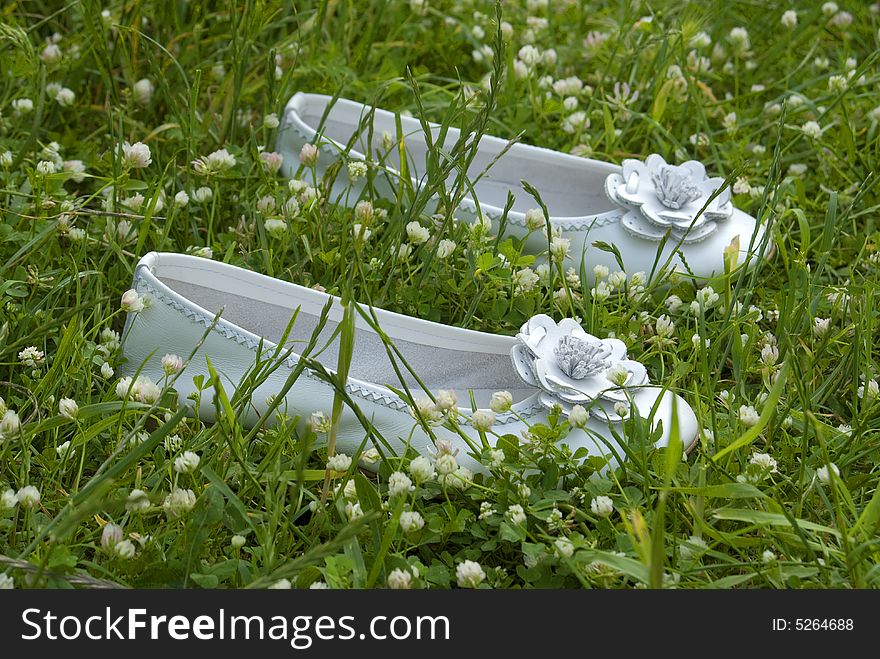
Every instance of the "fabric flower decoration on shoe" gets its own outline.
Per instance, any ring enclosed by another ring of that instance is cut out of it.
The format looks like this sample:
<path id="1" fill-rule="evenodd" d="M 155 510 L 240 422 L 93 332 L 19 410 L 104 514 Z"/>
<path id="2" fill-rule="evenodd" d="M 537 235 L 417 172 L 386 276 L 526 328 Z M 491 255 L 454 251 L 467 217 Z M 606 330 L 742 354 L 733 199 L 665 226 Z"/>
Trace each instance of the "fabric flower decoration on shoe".
<path id="1" fill-rule="evenodd" d="M 510 350 L 515 370 L 523 381 L 542 390 L 541 401 L 547 408 L 559 404 L 566 416 L 574 405 L 581 405 L 597 418 L 610 421 L 620 421 L 628 415 L 630 397 L 628 389 L 649 384 L 646 368 L 641 363 L 628 359 L 625 344 L 618 339 L 599 339 L 585 332 L 579 324 L 572 319 L 564 319 L 558 324 L 550 317 L 542 314 L 533 317 L 523 325 L 516 337 L 519 343 Z"/>
<path id="2" fill-rule="evenodd" d="M 694 242 L 705 238 L 715 231 L 718 222 L 730 217 L 734 209 L 729 188 L 721 189 L 725 180 L 719 177 L 708 178 L 703 164 L 691 160 L 677 166 L 668 164 L 659 154 L 652 154 L 644 161 L 629 159 L 623 161 L 621 173 L 610 174 L 605 181 L 606 193 L 611 201 L 630 210 L 622 220 L 623 226 L 636 235 L 659 241 L 669 230 L 673 239 Z"/>

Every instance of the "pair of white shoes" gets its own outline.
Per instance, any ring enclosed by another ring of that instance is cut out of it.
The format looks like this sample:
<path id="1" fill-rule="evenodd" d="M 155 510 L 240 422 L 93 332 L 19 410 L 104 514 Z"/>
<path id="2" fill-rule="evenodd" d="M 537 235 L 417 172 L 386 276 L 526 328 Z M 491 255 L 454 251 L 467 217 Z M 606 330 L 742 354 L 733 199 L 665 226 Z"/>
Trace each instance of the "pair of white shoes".
<path id="1" fill-rule="evenodd" d="M 614 466 L 627 456 L 626 427 L 641 418 L 657 437 L 655 446 L 666 446 L 676 436 L 686 451 L 696 443 L 699 427 L 694 412 L 678 394 L 650 384 L 646 367 L 629 358 L 621 340 L 593 338 L 570 318 L 557 323 L 545 314 L 532 317 L 513 338 L 442 325 L 382 310 L 361 308 L 370 323 L 357 313 L 354 351 L 344 391 L 361 413 L 346 405 L 337 428 L 337 450 L 351 454 L 374 445 L 386 454 L 402 454 L 408 447 L 429 456 L 444 439 L 443 450 L 458 450 L 458 463 L 474 471 L 486 470 L 479 454 L 493 448 L 501 435 L 528 439 L 531 425 L 547 422 L 551 410 L 560 410 L 572 428 L 562 441 L 580 456 L 599 456 Z M 488 136 L 482 138 L 470 174 L 476 175 L 498 158 L 460 205 L 458 214 L 486 216 L 497 230 L 509 191 L 517 198 L 507 217 L 507 230 L 528 236 L 527 247 L 538 253 L 547 249 L 547 233 L 526 229 L 526 211 L 536 205 L 519 184 L 524 178 L 537 189 L 548 209 L 552 229 L 571 241 L 570 259 L 617 268 L 614 256 L 591 245 L 597 240 L 616 246 L 628 271 L 654 272 L 657 262 L 702 278 L 723 272 L 725 247 L 735 250 L 743 268 L 752 265 L 767 247 L 764 232 L 755 219 L 733 207 L 722 180 L 708 178 L 698 162 L 671 167 L 655 154 L 644 162 L 626 161 L 621 167 L 517 143 L 499 157 L 508 143 Z M 316 411 L 328 413 L 335 391 L 324 373 L 336 369 L 340 336 L 332 337 L 344 314 L 339 298 L 222 263 L 181 254 L 149 253 L 136 267 L 133 288 L 151 301 L 142 311 L 129 314 L 123 340 L 128 369 L 160 381 L 165 375 L 160 358 L 167 352 L 187 356 L 205 339 L 174 385 L 183 403 L 195 391 L 194 376 L 208 374 L 207 356 L 231 392 L 253 368 L 260 352 L 264 360 L 275 352 L 295 311 L 300 312 L 279 353 L 284 363 L 262 382 L 252 396 L 245 421 L 253 424 L 273 401 L 285 413 L 307 419 Z M 363 160 L 382 149 L 383 133 L 397 134 L 395 115 L 342 99 L 331 105 L 327 96 L 296 94 L 286 108 L 278 142 L 288 175 L 298 171 L 303 145 L 314 144 L 321 152 L 316 165 L 321 173 L 337 159 Z M 414 186 L 424 174 L 427 145 L 419 122 L 400 116 Z M 277 401 L 318 325 L 323 323 L 312 362 Z M 390 339 L 427 391 L 399 364 L 392 364 L 376 326 Z M 397 151 L 392 148 L 380 170 L 390 180 L 400 175 L 388 165 Z M 477 404 L 458 407 L 452 390 Z M 202 403 L 200 412 L 211 421 L 213 406 Z M 445 141 L 459 139 L 451 129 Z"/>

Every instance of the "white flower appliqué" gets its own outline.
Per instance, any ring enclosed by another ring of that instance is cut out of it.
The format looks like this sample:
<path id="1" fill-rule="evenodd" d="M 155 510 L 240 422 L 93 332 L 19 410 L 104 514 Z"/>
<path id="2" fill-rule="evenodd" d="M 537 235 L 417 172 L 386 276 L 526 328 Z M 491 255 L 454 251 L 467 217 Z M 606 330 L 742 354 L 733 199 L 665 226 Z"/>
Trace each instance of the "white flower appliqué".
<path id="1" fill-rule="evenodd" d="M 703 164 L 691 160 L 677 166 L 668 164 L 660 155 L 652 154 L 644 162 L 632 159 L 623 160 L 621 172 L 609 175 L 606 180 L 606 193 L 611 201 L 630 210 L 622 220 L 623 226 L 638 236 L 658 241 L 669 231 L 674 239 L 689 242 L 701 240 L 715 231 L 718 222 L 729 218 L 734 209 L 729 188 L 725 188 L 712 198 L 725 182 L 719 177 L 708 178 Z"/>
<path id="2" fill-rule="evenodd" d="M 625 343 L 617 339 L 600 339 L 585 332 L 577 322 L 571 319 L 564 319 L 558 324 L 547 315 L 536 315 L 525 323 L 517 336 L 519 343 L 510 350 L 515 370 L 523 381 L 542 390 L 541 401 L 548 409 L 558 403 L 567 416 L 576 404 L 588 409 L 592 416 L 609 421 L 621 421 L 628 412 L 631 393 L 627 390 L 648 384 L 649 380 L 646 369 L 641 363 L 628 359 Z"/>

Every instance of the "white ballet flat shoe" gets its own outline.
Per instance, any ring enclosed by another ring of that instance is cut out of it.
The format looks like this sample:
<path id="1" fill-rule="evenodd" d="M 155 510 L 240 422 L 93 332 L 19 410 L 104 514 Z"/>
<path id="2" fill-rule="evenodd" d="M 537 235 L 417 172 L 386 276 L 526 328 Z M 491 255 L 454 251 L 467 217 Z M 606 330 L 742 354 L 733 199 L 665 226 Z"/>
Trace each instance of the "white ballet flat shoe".
<path id="1" fill-rule="evenodd" d="M 725 273 L 725 249 L 737 255 L 734 265 L 752 266 L 773 250 L 758 220 L 732 206 L 729 187 L 717 192 L 723 186 L 722 178 L 708 178 L 702 164 L 691 160 L 675 167 L 654 153 L 644 161 L 625 160 L 621 166 L 518 143 L 501 156 L 509 141 L 485 135 L 468 173 L 472 181 L 497 158 L 486 173 L 474 183 L 474 196 L 465 197 L 456 212 L 461 219 L 472 221 L 481 213 L 497 233 L 509 192 L 516 200 L 507 217 L 506 234 L 528 237 L 526 249 L 535 255 L 548 250 L 547 234 L 542 230 L 529 232 L 525 213 L 538 204 L 520 185 L 524 179 L 538 191 L 549 212 L 551 226 L 571 244 L 566 264 L 579 268 L 583 259 L 587 272 L 600 263 L 613 271 L 620 268 L 613 254 L 594 245 L 597 241 L 618 247 L 626 272 L 656 273 L 663 267 L 703 278 Z M 392 194 L 400 165 L 396 122 L 400 119 L 412 184 L 417 187 L 426 170 L 427 146 L 420 121 L 342 98 L 331 105 L 332 97 L 316 94 L 296 93 L 287 104 L 279 131 L 278 150 L 284 157 L 283 171 L 290 177 L 299 170 L 301 149 L 308 143 L 318 147 L 317 171 L 321 175 L 345 153 L 348 160 L 378 161 L 378 155 L 384 160 L 375 184 L 382 194 Z M 343 194 L 348 182 L 343 172 L 334 179 L 333 196 L 352 206 L 358 201 L 358 194 Z M 444 144 L 449 147 L 459 139 L 460 131 L 449 128 Z M 429 123 L 435 138 L 441 127 Z"/>
<path id="2" fill-rule="evenodd" d="M 547 421 L 548 411 L 558 405 L 575 426 L 561 442 L 616 465 L 627 454 L 616 437 L 625 437 L 623 417 L 635 413 L 648 420 L 654 430 L 661 426 L 656 446 L 665 446 L 671 439 L 675 414 L 678 435 L 686 449 L 693 445 L 699 428 L 693 411 L 679 395 L 649 384 L 644 366 L 626 358 L 626 346 L 617 339 L 600 340 L 589 335 L 572 319 L 558 323 L 543 315 L 531 318 L 515 338 L 460 329 L 374 308 L 376 323 L 388 336 L 429 391 L 453 390 L 462 401 L 473 397 L 479 407 L 488 408 L 493 392 L 509 390 L 513 401 L 510 410 L 497 415 L 484 408 L 478 415 L 469 408 L 441 411 L 431 404 L 421 408 L 435 436 L 459 450 L 458 463 L 476 472 L 486 469 L 470 455 L 467 442 L 447 424 L 452 416 L 478 447 L 481 439 L 472 424 L 475 416 L 492 425 L 485 435 L 490 447 L 503 434 L 521 439 L 530 425 Z M 285 346 L 301 350 L 308 342 L 328 301 L 333 301 L 317 347 L 325 346 L 343 316 L 340 298 L 226 264 L 188 255 L 152 252 L 144 256 L 136 267 L 133 288 L 146 299 L 145 309 L 128 315 L 123 339 L 124 373 L 146 375 L 159 384 L 165 376 L 161 361 L 166 352 L 187 358 L 205 336 L 205 341 L 174 383 L 182 405 L 195 390 L 193 376 L 208 376 L 206 356 L 219 374 L 229 396 L 255 362 L 258 345 L 263 344 L 263 360 L 274 350 L 296 308 L 300 311 Z M 436 445 L 413 415 L 412 404 L 384 385 L 402 388 L 378 333 L 356 313 L 355 349 L 345 390 L 386 443 L 378 448 L 401 455 L 409 445 L 422 455 L 432 455 Z M 330 412 L 334 388 L 307 367 L 292 386 L 279 409 L 307 420 L 314 411 Z M 300 356 L 292 353 L 253 394 L 246 423 L 253 424 L 267 408 L 266 400 L 278 395 Z M 338 431 L 337 450 L 353 455 L 364 443 L 367 432 L 352 409 L 344 407 Z M 336 369 L 339 344 L 338 336 L 315 358 L 330 371 Z M 214 420 L 214 408 L 206 398 L 199 408 L 204 420 Z M 414 400 L 424 394 L 413 379 L 406 379 Z M 223 314 L 209 332 L 217 313 Z"/>

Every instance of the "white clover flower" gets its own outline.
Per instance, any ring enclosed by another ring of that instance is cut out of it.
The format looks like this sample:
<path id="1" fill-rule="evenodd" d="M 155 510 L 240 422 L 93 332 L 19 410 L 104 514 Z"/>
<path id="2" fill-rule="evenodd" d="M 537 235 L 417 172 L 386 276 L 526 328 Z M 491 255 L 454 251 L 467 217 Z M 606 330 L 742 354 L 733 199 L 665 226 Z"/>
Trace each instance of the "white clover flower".
<path id="1" fill-rule="evenodd" d="M 782 15 L 780 21 L 783 26 L 788 29 L 792 29 L 796 27 L 798 22 L 797 12 L 793 10 L 786 10 Z"/>
<path id="2" fill-rule="evenodd" d="M 404 533 L 411 533 L 422 529 L 425 525 L 425 521 L 422 515 L 416 511 L 405 511 L 400 515 L 399 523 L 401 528 Z"/>
<path id="3" fill-rule="evenodd" d="M 779 354 L 778 348 L 776 345 L 768 344 L 761 349 L 761 360 L 764 365 L 769 366 L 775 365 L 778 360 Z"/>
<path id="4" fill-rule="evenodd" d="M 614 508 L 612 499 L 608 496 L 600 495 L 592 499 L 590 506 L 592 513 L 600 517 L 609 517 L 613 512 Z"/>
<path id="5" fill-rule="evenodd" d="M 847 89 L 848 85 L 848 80 L 846 76 L 837 74 L 839 75 L 831 75 L 828 80 L 828 87 L 830 91 L 835 92 L 841 92 Z"/>
<path id="6" fill-rule="evenodd" d="M 611 368 L 607 369 L 605 373 L 606 378 L 615 385 L 622 386 L 627 382 L 630 374 L 629 370 L 622 364 L 614 364 Z"/>
<path id="7" fill-rule="evenodd" d="M 192 162 L 193 170 L 200 175 L 207 176 L 212 174 L 225 172 L 235 166 L 237 162 L 235 157 L 224 148 L 215 151 L 203 157 L 197 159 Z"/>
<path id="8" fill-rule="evenodd" d="M 426 242 L 430 238 L 430 234 L 428 230 L 420 225 L 418 221 L 412 221 L 406 225 L 406 232 L 410 242 L 416 245 L 420 245 Z"/>
<path id="9" fill-rule="evenodd" d="M 289 579 L 283 578 L 268 586 L 267 589 L 272 589 L 289 590 L 293 587 Z"/>
<path id="10" fill-rule="evenodd" d="M 570 558 L 574 552 L 574 544 L 567 538 L 557 538 L 554 543 L 554 551 L 561 557 Z"/>
<path id="11" fill-rule="evenodd" d="M 531 208 L 525 212 L 525 220 L 527 228 L 531 231 L 539 230 L 545 228 L 545 217 L 542 209 L 538 208 Z"/>
<path id="12" fill-rule="evenodd" d="M 263 126 L 269 129 L 273 129 L 277 128 L 280 124 L 279 118 L 276 113 L 270 113 L 265 116 L 263 120 Z"/>
<path id="13" fill-rule="evenodd" d="M 813 325 L 813 333 L 815 337 L 820 338 L 825 336 L 828 332 L 830 328 L 830 319 L 826 319 L 815 317 Z"/>
<path id="14" fill-rule="evenodd" d="M 485 580 L 486 575 L 480 564 L 474 561 L 466 560 L 458 564 L 456 571 L 456 578 L 458 586 L 464 588 L 476 588 Z"/>
<path id="15" fill-rule="evenodd" d="M 523 524 L 527 521 L 527 517 L 522 506 L 519 504 L 513 504 L 507 508 L 507 514 L 512 523 L 519 525 Z"/>
<path id="16" fill-rule="evenodd" d="M 601 281 L 605 279 L 609 276 L 609 271 L 608 267 L 604 265 L 599 264 L 593 267 L 593 272 L 597 282 Z"/>
<path id="17" fill-rule="evenodd" d="M 830 472 L 828 466 L 820 466 L 816 471 L 817 477 L 821 483 L 827 485 L 831 482 Z M 840 472 L 839 468 L 834 463 L 830 463 L 830 467 L 836 476 L 839 476 Z"/>
<path id="18" fill-rule="evenodd" d="M 136 211 L 142 208 L 146 200 L 144 196 L 139 193 L 135 193 L 135 194 L 122 200 L 121 203 L 125 206 L 134 211 Z"/>
<path id="19" fill-rule="evenodd" d="M 489 405 L 490 409 L 494 412 L 499 414 L 509 411 L 513 403 L 513 395 L 508 391 L 497 391 L 492 394 Z"/>
<path id="20" fill-rule="evenodd" d="M 473 472 L 464 466 L 459 466 L 453 473 L 442 475 L 438 479 L 442 485 L 462 490 L 467 489 L 472 484 L 474 476 Z"/>
<path id="21" fill-rule="evenodd" d="M 816 121 L 810 120 L 803 124 L 801 128 L 802 132 L 808 137 L 812 139 L 819 139 L 822 134 L 822 129 L 820 125 Z"/>
<path id="22" fill-rule="evenodd" d="M 150 104 L 154 93 L 155 88 L 152 82 L 148 78 L 144 78 L 137 81 L 132 88 L 132 93 L 136 103 L 142 106 L 146 106 Z"/>
<path id="23" fill-rule="evenodd" d="M 388 493 L 389 497 L 394 497 L 407 494 L 415 490 L 415 487 L 409 477 L 401 471 L 395 471 L 388 477 Z"/>
<path id="24" fill-rule="evenodd" d="M 554 93 L 561 97 L 578 96 L 584 89 L 584 84 L 582 80 L 575 76 L 557 80 L 551 84 Z"/>
<path id="25" fill-rule="evenodd" d="M 735 51 L 742 54 L 749 50 L 750 46 L 750 39 L 748 31 L 744 28 L 740 27 L 734 27 L 729 33 L 728 38 L 733 46 Z"/>
<path id="26" fill-rule="evenodd" d="M 202 186 L 197 189 L 193 192 L 192 198 L 198 203 L 205 203 L 209 201 L 213 198 L 213 192 L 211 188 L 206 186 Z"/>
<path id="27" fill-rule="evenodd" d="M 454 455 L 447 453 L 443 453 L 436 458 L 434 465 L 437 472 L 441 476 L 447 476 L 456 472 L 458 468 L 458 464 Z"/>
<path id="28" fill-rule="evenodd" d="M 237 534 L 232 536 L 230 543 L 233 549 L 241 549 L 246 543 L 246 539 L 243 535 Z"/>
<path id="29" fill-rule="evenodd" d="M 439 390 L 435 398 L 435 407 L 442 412 L 446 412 L 454 409 L 457 405 L 457 397 L 454 391 L 450 390 Z"/>
<path id="30" fill-rule="evenodd" d="M 261 165 L 266 172 L 273 174 L 277 173 L 283 163 L 283 155 L 276 152 L 261 152 L 259 158 Z"/>
<path id="31" fill-rule="evenodd" d="M 410 589 L 412 586 L 412 574 L 408 571 L 406 571 L 396 568 L 389 573 L 387 579 L 387 585 L 389 589 Z"/>
<path id="32" fill-rule="evenodd" d="M 150 165 L 152 161 L 150 148 L 145 144 L 138 142 L 131 144 L 125 141 L 122 145 L 122 161 L 123 165 L 133 168 L 144 168 Z"/>
<path id="33" fill-rule="evenodd" d="M 41 365 L 45 362 L 45 354 L 34 346 L 29 346 L 18 352 L 18 357 L 22 364 L 31 368 L 35 368 Z"/>
<path id="34" fill-rule="evenodd" d="M 347 170 L 350 181 L 356 181 L 366 175 L 368 170 L 366 163 L 359 160 L 353 160 L 348 163 Z"/>
<path id="35" fill-rule="evenodd" d="M 14 159 L 12 152 L 7 150 L 0 153 L 0 166 L 5 168 L 9 168 L 12 164 Z"/>
<path id="36" fill-rule="evenodd" d="M 608 284 L 614 289 L 621 289 L 625 284 L 627 280 L 627 276 L 625 272 L 621 271 L 616 271 L 608 275 Z"/>
<path id="37" fill-rule="evenodd" d="M 183 208 L 187 206 L 190 200 L 189 195 L 185 191 L 181 190 L 176 193 L 173 200 L 174 206 L 178 208 Z"/>
<path id="38" fill-rule="evenodd" d="M 112 553 L 119 558 L 126 560 L 132 559 L 136 554 L 136 549 L 131 540 L 125 539 L 112 546 Z"/>
<path id="39" fill-rule="evenodd" d="M 663 314 L 657 318 L 655 325 L 657 335 L 663 338 L 669 338 L 674 334 L 675 328 L 675 324 L 667 315 Z"/>
<path id="40" fill-rule="evenodd" d="M 841 11 L 834 15 L 828 23 L 836 27 L 845 28 L 852 24 L 853 20 L 853 16 L 849 12 Z"/>
<path id="41" fill-rule="evenodd" d="M 85 178 L 86 168 L 82 160 L 67 160 L 62 162 L 62 167 L 63 171 L 69 174 L 70 180 L 80 184 Z"/>
<path id="42" fill-rule="evenodd" d="M 438 258 L 443 259 L 447 258 L 453 254 L 457 246 L 455 242 L 447 239 L 442 239 L 438 244 L 437 251 L 436 253 Z"/>
<path id="43" fill-rule="evenodd" d="M 496 468 L 500 467 L 504 460 L 505 456 L 503 450 L 495 448 L 497 449 L 490 449 L 488 452 L 488 460 L 489 458 L 488 466 L 491 468 Z"/>
<path id="44" fill-rule="evenodd" d="M 413 417 L 422 420 L 427 423 L 439 421 L 443 416 L 442 412 L 438 409 L 435 403 L 429 399 L 424 397 L 416 399 L 414 407 L 410 411 Z"/>
<path id="45" fill-rule="evenodd" d="M 865 384 L 858 387 L 857 394 L 860 399 L 870 400 L 880 398 L 880 386 L 876 379 L 870 379 Z"/>
<path id="46" fill-rule="evenodd" d="M 353 237 L 357 240 L 366 242 L 373 234 L 373 232 L 366 228 L 366 225 L 358 223 L 351 226 L 351 233 Z"/>
<path id="47" fill-rule="evenodd" d="M 739 419 L 746 427 L 750 427 L 754 426 L 758 423 L 760 418 L 759 414 L 753 406 L 741 405 L 739 409 Z"/>
<path id="48" fill-rule="evenodd" d="M 271 196 L 266 195 L 260 198 L 256 203 L 257 210 L 265 214 L 270 214 L 275 212 L 276 206 L 276 200 Z M 298 203 L 295 198 L 291 197 L 288 201 L 294 207 L 293 212 L 289 215 L 294 215 L 299 210 Z"/>
<path id="49" fill-rule="evenodd" d="M 562 261 L 568 256 L 570 248 L 571 241 L 568 239 L 556 236 L 551 239 L 550 246 L 550 254 L 558 261 Z"/>
<path id="50" fill-rule="evenodd" d="M 360 502 L 347 502 L 345 505 L 345 515 L 349 521 L 354 521 L 363 517 L 364 514 Z"/>
<path id="51" fill-rule="evenodd" d="M 41 499 L 41 495 L 39 491 L 35 486 L 28 485 L 18 490 L 16 497 L 17 501 L 23 508 L 30 509 L 35 509 L 40 503 Z"/>
<path id="52" fill-rule="evenodd" d="M 496 416 L 494 412 L 490 410 L 476 410 L 473 414 L 471 421 L 474 428 L 481 431 L 487 432 L 493 427 L 496 421 Z"/>
<path id="53" fill-rule="evenodd" d="M 199 455 L 191 451 L 186 451 L 174 460 L 174 470 L 179 473 L 186 474 L 192 473 L 197 469 L 200 462 L 200 458 Z"/>
<path id="54" fill-rule="evenodd" d="M 62 107 L 70 107 L 75 101 L 76 96 L 73 90 L 66 87 L 61 87 L 54 96 L 54 100 Z"/>
<path id="55" fill-rule="evenodd" d="M 145 305 L 143 299 L 135 289 L 129 289 L 122 295 L 121 302 L 121 308 L 125 311 L 131 313 L 137 313 L 143 310 Z"/>
<path id="56" fill-rule="evenodd" d="M 706 48 L 713 43 L 710 35 L 704 31 L 700 31 L 690 39 L 690 46 L 697 48 Z"/>
<path id="57" fill-rule="evenodd" d="M 541 61 L 542 55 L 540 51 L 533 45 L 524 45 L 517 53 L 518 58 L 524 63 L 529 66 L 533 66 L 537 64 Z"/>
<path id="58" fill-rule="evenodd" d="M 751 457 L 749 461 L 751 465 L 757 465 L 760 469 L 774 473 L 778 473 L 778 462 L 768 454 L 756 452 Z"/>
<path id="59" fill-rule="evenodd" d="M 612 287 L 606 281 L 599 281 L 595 287 L 591 289 L 591 296 L 598 301 L 602 301 L 609 298 L 613 291 Z"/>
<path id="60" fill-rule="evenodd" d="M 308 424 L 315 433 L 325 433 L 330 431 L 332 424 L 330 417 L 324 412 L 319 410 L 311 413 Z"/>
<path id="61" fill-rule="evenodd" d="M 5 489 L 0 496 L 0 511 L 14 508 L 18 502 L 17 496 L 14 490 L 10 489 Z"/>
<path id="62" fill-rule="evenodd" d="M 512 279 L 515 294 L 528 293 L 534 290 L 535 286 L 539 283 L 540 277 L 528 267 L 524 267 L 514 272 Z"/>
<path id="63" fill-rule="evenodd" d="M 357 490 L 355 481 L 352 479 L 348 479 L 342 489 L 343 497 L 348 501 L 354 502 L 358 500 Z"/>
<path id="64" fill-rule="evenodd" d="M 56 166 L 53 161 L 41 160 L 36 165 L 35 169 L 37 173 L 44 176 L 54 174 L 56 170 Z"/>
<path id="65" fill-rule="evenodd" d="M 7 408 L 0 419 L 0 441 L 10 438 L 17 434 L 20 429 L 20 420 L 16 411 Z"/>
<path id="66" fill-rule="evenodd" d="M 591 125 L 591 120 L 585 111 L 577 111 L 568 115 L 562 120 L 560 128 L 564 132 L 568 134 L 575 134 L 589 129 Z"/>
<path id="67" fill-rule="evenodd" d="M 418 456 L 409 463 L 409 473 L 417 484 L 420 484 L 432 480 L 435 476 L 435 470 L 429 459 L 423 456 Z"/>
<path id="68" fill-rule="evenodd" d="M 147 493 L 140 489 L 133 489 L 126 498 L 125 507 L 128 512 L 133 513 L 141 512 L 150 509 L 151 504 Z"/>
<path id="69" fill-rule="evenodd" d="M 307 143 L 301 147 L 299 156 L 300 162 L 306 167 L 313 167 L 316 163 L 319 156 L 319 150 L 315 145 Z"/>
<path id="70" fill-rule="evenodd" d="M 113 547 L 123 539 L 123 530 L 119 525 L 112 523 L 107 523 L 103 528 L 100 543 L 102 548 L 109 549 Z"/>
<path id="71" fill-rule="evenodd" d="M 711 341 L 708 337 L 703 341 L 700 335 L 695 333 L 691 338 L 693 346 L 696 348 L 699 348 L 701 344 L 707 349 L 711 346 Z"/>
<path id="72" fill-rule="evenodd" d="M 271 218 L 264 221 L 264 227 L 267 233 L 274 238 L 281 238 L 287 233 L 288 225 L 284 220 L 276 218 Z"/>
<path id="73" fill-rule="evenodd" d="M 587 410 L 582 405 L 574 405 L 571 409 L 568 416 L 569 421 L 572 426 L 578 428 L 584 428 L 588 422 L 589 414 Z"/>
<path id="74" fill-rule="evenodd" d="M 372 203 L 367 200 L 361 200 L 356 205 L 354 211 L 354 216 L 365 224 L 369 224 L 372 220 L 375 214 L 375 209 Z"/>
<path id="75" fill-rule="evenodd" d="M 0 573 L 0 590 L 9 590 L 14 589 L 14 582 L 13 578 L 9 575 L 5 573 Z"/>
<path id="76" fill-rule="evenodd" d="M 182 517 L 188 513 L 196 504 L 196 497 L 194 493 L 191 489 L 175 488 L 165 498 L 163 502 L 163 507 L 169 519 L 173 519 Z"/>
<path id="77" fill-rule="evenodd" d="M 74 421 L 78 415 L 79 409 L 77 404 L 73 399 L 67 398 L 61 398 L 59 402 L 59 413 L 66 418 Z"/>
<path id="78" fill-rule="evenodd" d="M 32 112 L 34 107 L 33 101 L 28 98 L 20 98 L 12 101 L 11 106 L 15 115 L 20 116 L 28 114 Z"/>
<path id="79" fill-rule="evenodd" d="M 776 561 L 777 557 L 775 553 L 771 550 L 767 549 L 762 552 L 761 558 L 764 563 L 771 563 Z"/>
<path id="80" fill-rule="evenodd" d="M 59 46 L 55 43 L 49 42 L 39 54 L 40 59 L 48 64 L 54 64 L 61 60 L 63 56 L 62 52 Z"/>
<path id="81" fill-rule="evenodd" d="M 825 2 L 821 8 L 823 14 L 827 16 L 831 16 L 837 13 L 839 9 L 837 2 Z"/>
<path id="82" fill-rule="evenodd" d="M 139 402 L 151 404 L 156 402 L 159 398 L 161 390 L 148 376 L 140 375 L 134 381 L 129 377 L 124 377 L 119 380 L 114 391 L 119 398 L 133 400 Z"/>
<path id="83" fill-rule="evenodd" d="M 352 458 L 344 453 L 338 453 L 327 459 L 327 468 L 332 471 L 341 472 L 347 472 L 351 466 L 352 462 Z"/>
<path id="84" fill-rule="evenodd" d="M 680 553 L 682 557 L 687 560 L 699 557 L 708 550 L 708 546 L 704 539 L 694 535 L 691 535 L 688 540 L 680 544 Z"/>
<path id="85" fill-rule="evenodd" d="M 161 363 L 164 373 L 169 376 L 178 373 L 183 367 L 183 359 L 179 355 L 173 354 L 165 354 L 162 358 Z"/>
<path id="86" fill-rule="evenodd" d="M 486 501 L 483 501 L 480 506 L 480 513 L 478 519 L 482 520 L 486 519 L 492 515 L 496 512 L 492 504 Z"/>

